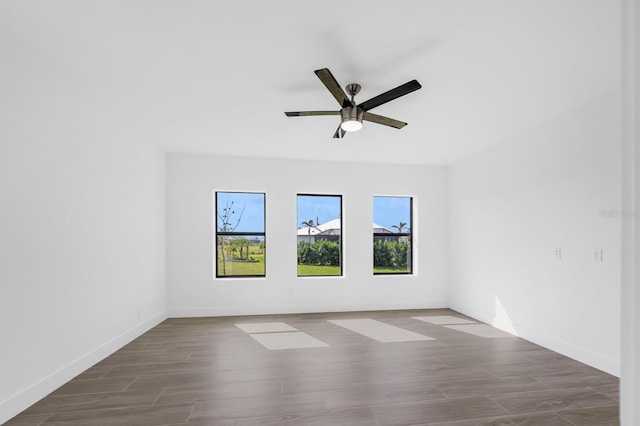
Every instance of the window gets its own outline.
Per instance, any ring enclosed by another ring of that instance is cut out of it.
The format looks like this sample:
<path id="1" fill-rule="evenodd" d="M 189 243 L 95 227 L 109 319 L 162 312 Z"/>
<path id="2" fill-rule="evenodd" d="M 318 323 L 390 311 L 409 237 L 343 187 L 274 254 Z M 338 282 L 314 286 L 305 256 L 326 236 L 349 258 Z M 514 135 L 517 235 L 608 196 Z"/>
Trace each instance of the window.
<path id="1" fill-rule="evenodd" d="M 216 192 L 215 196 L 216 226 L 216 233 L 215 237 L 216 245 L 216 277 L 265 277 L 265 193 L 227 192 Z"/>
<path id="2" fill-rule="evenodd" d="M 342 276 L 342 253 L 341 246 L 342 236 L 341 205 L 342 197 L 338 195 L 324 195 L 298 194 L 297 199 L 297 246 L 298 276 Z"/>
<path id="3" fill-rule="evenodd" d="M 373 252 L 374 274 L 412 274 L 412 197 L 374 196 L 373 201 Z"/>

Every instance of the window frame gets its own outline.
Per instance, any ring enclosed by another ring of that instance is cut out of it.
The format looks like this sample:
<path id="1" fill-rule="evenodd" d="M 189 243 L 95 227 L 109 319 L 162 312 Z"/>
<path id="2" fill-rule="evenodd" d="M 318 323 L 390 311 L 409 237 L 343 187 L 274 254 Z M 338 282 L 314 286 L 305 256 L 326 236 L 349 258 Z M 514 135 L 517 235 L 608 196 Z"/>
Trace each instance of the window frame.
<path id="1" fill-rule="evenodd" d="M 266 192 L 240 191 L 215 191 L 214 196 L 214 249 L 215 279 L 238 278 L 265 278 L 267 273 L 266 254 L 266 233 L 267 201 Z M 249 274 L 239 275 L 221 274 L 219 268 L 218 237 L 234 237 L 232 236 L 255 237 L 262 237 L 265 246 L 264 261 L 264 267 L 263 274 Z M 253 231 L 218 231 L 218 224 L 219 217 L 218 210 L 218 193 L 233 194 L 262 195 L 263 201 L 263 232 Z"/>
<path id="2" fill-rule="evenodd" d="M 308 278 L 323 277 L 321 278 L 330 277 L 328 278 L 334 277 L 339 278 L 344 276 L 344 270 L 343 227 L 343 198 L 342 194 L 309 193 L 296 193 L 296 221 L 298 218 L 298 209 L 299 211 L 298 201 L 300 197 L 334 197 L 339 199 L 339 210 L 340 232 L 338 240 L 339 246 L 339 274 L 334 274 L 302 275 L 299 274 L 299 266 L 301 265 L 297 260 L 296 269 L 297 278 Z M 299 242 L 296 233 L 296 256 L 298 253 Z M 300 230 L 298 223 L 296 226 L 296 230 Z"/>
<path id="3" fill-rule="evenodd" d="M 373 256 L 374 245 L 376 241 L 376 237 L 388 237 L 392 235 L 395 237 L 408 237 L 409 243 L 409 253 L 407 257 L 407 271 L 395 272 L 375 272 L 375 260 L 374 262 L 372 270 L 374 276 L 386 276 L 409 275 L 413 275 L 414 273 L 413 265 L 414 255 L 414 239 L 413 235 L 414 223 L 414 196 L 392 195 L 374 195 L 373 198 L 405 198 L 409 199 L 409 232 L 396 233 L 388 234 L 389 233 L 372 232 L 372 258 Z M 374 208 L 373 217 L 375 217 L 375 206 Z"/>

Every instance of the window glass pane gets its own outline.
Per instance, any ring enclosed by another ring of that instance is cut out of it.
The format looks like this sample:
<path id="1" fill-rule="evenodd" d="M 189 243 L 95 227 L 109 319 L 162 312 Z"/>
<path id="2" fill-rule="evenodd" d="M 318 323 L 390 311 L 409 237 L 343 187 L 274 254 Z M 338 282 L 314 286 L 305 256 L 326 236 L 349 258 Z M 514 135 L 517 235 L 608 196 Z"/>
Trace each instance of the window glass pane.
<path id="1" fill-rule="evenodd" d="M 219 231 L 238 232 L 265 232 L 265 194 L 261 193 L 217 192 L 217 227 Z"/>
<path id="2" fill-rule="evenodd" d="M 297 239 L 298 276 L 342 276 L 341 231 L 342 226 L 341 215 L 341 195 L 321 195 L 299 194 L 297 198 L 297 220 L 298 224 Z"/>
<path id="3" fill-rule="evenodd" d="M 376 196 L 373 200 L 373 252 L 374 274 L 411 274 L 412 268 L 412 197 L 394 197 Z"/>
<path id="4" fill-rule="evenodd" d="M 216 192 L 216 199 L 216 277 L 265 276 L 265 248 L 266 244 L 265 225 L 265 193 Z"/>

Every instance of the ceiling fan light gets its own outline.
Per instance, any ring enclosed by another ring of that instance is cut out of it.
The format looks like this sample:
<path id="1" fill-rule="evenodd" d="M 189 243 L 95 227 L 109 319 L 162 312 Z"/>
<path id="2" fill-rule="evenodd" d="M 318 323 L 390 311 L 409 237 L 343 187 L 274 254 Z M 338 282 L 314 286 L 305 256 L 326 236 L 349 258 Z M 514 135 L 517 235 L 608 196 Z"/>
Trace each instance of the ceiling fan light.
<path id="1" fill-rule="evenodd" d="M 362 123 L 356 120 L 346 120 L 341 123 L 341 126 L 342 130 L 349 132 L 354 132 L 359 130 L 363 127 Z"/>
<path id="2" fill-rule="evenodd" d="M 360 107 L 356 107 L 346 106 L 341 111 L 341 123 L 340 127 L 347 132 L 354 132 L 360 130 L 362 127 L 362 120 L 364 111 Z"/>

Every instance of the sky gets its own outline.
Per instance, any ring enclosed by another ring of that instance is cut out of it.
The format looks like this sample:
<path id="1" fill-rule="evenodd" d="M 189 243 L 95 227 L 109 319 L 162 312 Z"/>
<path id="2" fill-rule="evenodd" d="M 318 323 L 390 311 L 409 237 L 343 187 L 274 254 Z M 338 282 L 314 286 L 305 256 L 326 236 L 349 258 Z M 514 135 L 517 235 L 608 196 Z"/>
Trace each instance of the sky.
<path id="1" fill-rule="evenodd" d="M 225 209 L 230 208 L 231 213 L 228 218 L 227 222 L 231 224 L 230 227 L 233 232 L 265 232 L 265 218 L 264 214 L 265 206 L 265 194 L 261 193 L 247 193 L 217 192 L 217 213 L 218 211 L 217 225 L 219 231 L 223 222 L 219 216 L 224 215 Z"/>
<path id="2" fill-rule="evenodd" d="M 261 193 L 245 193 L 217 192 L 218 213 L 222 214 L 225 208 L 230 207 L 232 212 L 228 221 L 235 232 L 265 232 L 264 226 L 265 220 L 264 213 L 265 195 Z M 341 196 L 299 195 L 297 200 L 297 228 L 303 227 L 302 222 L 312 220 L 315 224 L 317 219 L 322 223 L 341 217 Z M 372 207 L 373 211 L 373 222 L 395 232 L 398 229 L 391 227 L 394 225 L 398 226 L 401 221 L 411 226 L 410 221 L 411 198 L 407 197 L 384 197 L 373 197 Z M 221 221 L 218 216 L 217 223 L 220 228 Z"/>
<path id="3" fill-rule="evenodd" d="M 398 230 L 392 227 L 394 225 L 399 226 L 400 222 L 403 222 L 407 224 L 403 231 L 407 233 L 409 227 L 411 227 L 411 197 L 386 197 L 373 197 L 373 222 L 395 232 Z"/>
<path id="4" fill-rule="evenodd" d="M 312 220 L 314 224 L 320 223 L 321 224 L 337 218 L 341 218 L 341 196 L 330 196 L 308 195 L 310 196 L 299 195 L 297 198 L 297 228 L 305 227 L 301 222 Z"/>

